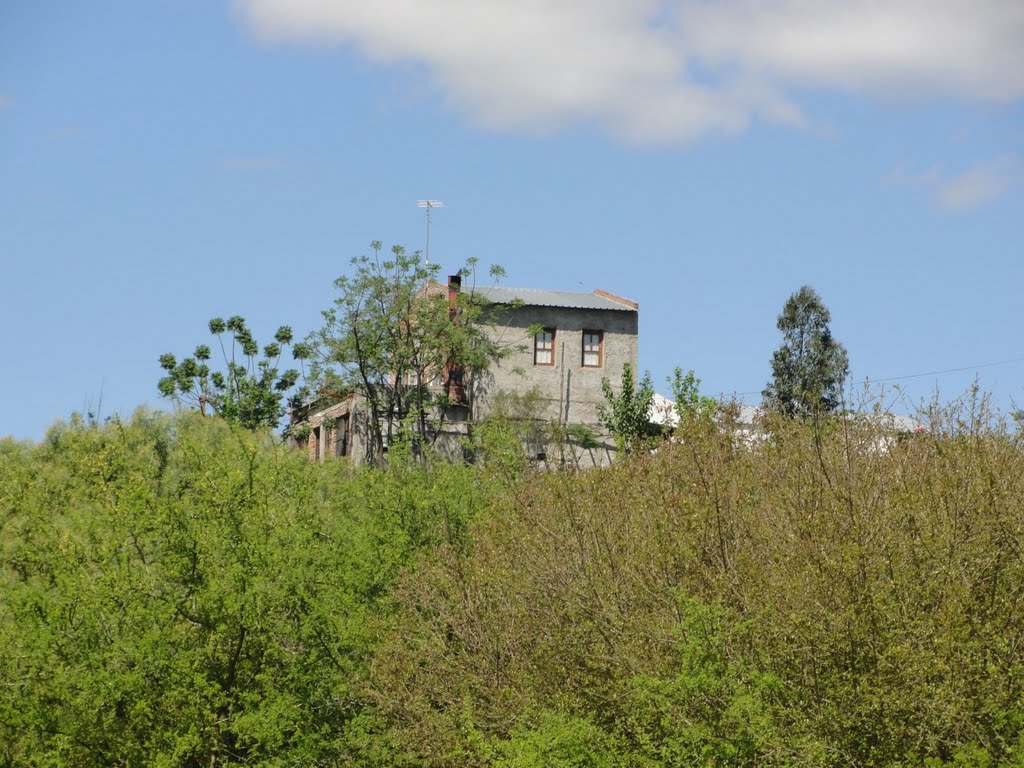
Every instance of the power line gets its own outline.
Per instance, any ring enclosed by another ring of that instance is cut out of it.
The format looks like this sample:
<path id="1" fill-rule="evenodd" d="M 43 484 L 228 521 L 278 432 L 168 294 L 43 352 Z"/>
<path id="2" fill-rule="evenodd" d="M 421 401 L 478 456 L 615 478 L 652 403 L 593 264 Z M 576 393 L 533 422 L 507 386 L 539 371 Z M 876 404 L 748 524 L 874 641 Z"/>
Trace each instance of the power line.
<path id="1" fill-rule="evenodd" d="M 950 373 L 954 373 L 993 367 L 1019 362 L 1024 362 L 1024 356 L 994 362 L 949 369 L 940 370 L 923 373 L 900 376 L 872 379 L 867 379 L 865 383 L 881 383 L 893 381 L 925 377 Z"/>
<path id="2" fill-rule="evenodd" d="M 1024 362 L 1024 355 L 1005 360 L 927 372 L 880 378 L 866 378 L 863 383 L 868 384 L 884 383 L 961 372 L 988 368 L 1020 362 Z M 761 394 L 760 391 L 734 393 L 738 396 Z"/>

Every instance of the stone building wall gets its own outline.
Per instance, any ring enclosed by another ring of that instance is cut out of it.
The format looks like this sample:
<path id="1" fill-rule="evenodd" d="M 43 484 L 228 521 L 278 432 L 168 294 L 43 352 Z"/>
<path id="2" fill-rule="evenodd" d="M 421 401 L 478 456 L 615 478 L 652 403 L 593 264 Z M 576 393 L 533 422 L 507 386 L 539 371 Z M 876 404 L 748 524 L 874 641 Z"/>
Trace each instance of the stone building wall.
<path id="1" fill-rule="evenodd" d="M 505 392 L 523 395 L 534 389 L 539 395 L 539 407 L 533 418 L 542 425 L 585 425 L 595 433 L 598 445 L 587 449 L 563 443 L 544 447 L 524 446 L 531 459 L 545 466 L 575 465 L 581 467 L 610 464 L 615 452 L 614 439 L 600 427 L 596 408 L 604 402 L 602 379 L 606 378 L 618 390 L 624 365 L 628 363 L 637 371 L 638 351 L 638 313 L 635 305 L 622 299 L 623 310 L 536 305 L 512 308 L 498 303 L 489 308 L 484 326 L 490 338 L 508 349 L 511 354 L 482 372 L 468 372 L 469 408 L 453 407 L 446 409 L 446 418 L 440 419 L 432 450 L 450 460 L 460 460 L 474 422 L 484 419 L 493 409 L 496 394 Z M 336 458 L 340 420 L 348 418 L 347 460 L 355 465 L 365 462 L 367 421 L 364 404 L 355 396 L 311 414 L 300 426 L 305 437 L 292 441 L 296 448 L 305 451 L 312 461 Z M 553 365 L 535 365 L 533 325 L 554 330 Z M 583 335 L 586 330 L 602 332 L 601 366 L 583 366 Z"/>
<path id="2" fill-rule="evenodd" d="M 501 344 L 515 350 L 506 358 L 495 364 L 487 371 L 473 377 L 473 418 L 484 418 L 492 407 L 494 395 L 501 390 L 524 393 L 536 387 L 546 404 L 541 417 L 570 424 L 579 423 L 594 427 L 598 425 L 597 406 L 604 402 L 601 385 L 602 379 L 607 377 L 615 389 L 619 385 L 624 364 L 629 363 L 636 373 L 638 357 L 638 315 L 636 311 L 528 306 L 512 310 L 496 307 L 492 309 L 488 334 Z M 538 365 L 534 364 L 534 339 L 528 330 L 535 325 L 554 329 L 554 365 Z M 603 331 L 603 363 L 597 368 L 583 366 L 583 331 Z"/>
<path id="3" fill-rule="evenodd" d="M 322 461 L 341 457 L 354 464 L 362 463 L 366 448 L 366 425 L 361 406 L 355 397 L 350 397 L 340 402 L 310 414 L 307 420 L 296 425 L 300 430 L 300 437 L 291 437 L 293 447 L 304 452 L 311 461 Z M 342 457 L 338 451 L 344 452 Z"/>

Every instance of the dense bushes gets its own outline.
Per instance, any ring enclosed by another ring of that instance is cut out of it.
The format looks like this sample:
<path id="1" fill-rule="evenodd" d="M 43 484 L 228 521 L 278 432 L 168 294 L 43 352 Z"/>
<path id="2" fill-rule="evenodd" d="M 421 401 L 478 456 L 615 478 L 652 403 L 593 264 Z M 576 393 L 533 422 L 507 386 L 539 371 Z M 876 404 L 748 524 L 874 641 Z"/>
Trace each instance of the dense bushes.
<path id="1" fill-rule="evenodd" d="M 934 420 L 928 432 L 896 440 L 868 421 L 769 425 L 766 439 L 742 441 L 700 423 L 657 451 L 599 471 L 534 474 L 520 464 L 420 467 L 397 451 L 387 471 L 351 472 L 338 463 L 309 464 L 274 443 L 210 419 L 138 416 L 129 424 L 59 426 L 40 445 L 0 444 L 0 765 L 363 765 L 540 767 L 703 765 L 893 766 L 1024 765 L 1024 562 L 1024 456 L 1021 438 L 969 410 Z"/>
<path id="2" fill-rule="evenodd" d="M 699 428 L 653 455 L 599 472 L 528 477 L 474 529 L 475 551 L 469 559 L 449 554 L 401 586 L 402 629 L 386 638 L 374 664 L 376 696 L 397 730 L 433 765 L 983 765 L 1024 764 L 1024 655 L 1024 576 L 1021 547 L 1024 530 L 1024 461 L 1020 439 L 975 421 L 933 424 L 931 432 L 896 441 L 870 423 L 770 424 L 771 437 L 752 445 Z"/>
<path id="3" fill-rule="evenodd" d="M 393 580 L 416 550 L 458 543 L 476 497 L 456 490 L 468 469 L 441 466 L 429 473 L 411 468 L 351 477 L 340 464 L 311 465 L 267 439 L 212 419 L 140 416 L 130 424 L 91 428 L 73 424 L 57 427 L 40 447 L 0 444 L 0 574 L 0 765 L 194 765 L 335 762 L 364 741 L 365 662 L 386 619 Z"/>

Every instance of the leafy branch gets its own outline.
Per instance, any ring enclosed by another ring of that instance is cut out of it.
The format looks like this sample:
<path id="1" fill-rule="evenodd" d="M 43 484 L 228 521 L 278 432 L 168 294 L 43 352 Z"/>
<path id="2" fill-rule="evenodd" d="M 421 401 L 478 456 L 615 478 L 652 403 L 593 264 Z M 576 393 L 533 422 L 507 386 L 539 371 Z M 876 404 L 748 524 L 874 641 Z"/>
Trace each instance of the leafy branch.
<path id="1" fill-rule="evenodd" d="M 281 358 L 286 347 L 292 347 L 292 358 L 301 362 L 310 356 L 309 346 L 302 343 L 293 344 L 293 332 L 289 326 L 281 326 L 275 334 L 273 342 L 261 347 L 241 316 L 235 315 L 225 320 L 219 317 L 209 320 L 209 330 L 217 339 L 223 361 L 223 370 L 211 370 L 210 363 L 212 352 L 210 346 L 202 344 L 195 348 L 193 355 L 178 362 L 171 352 L 160 356 L 159 362 L 166 374 L 157 384 L 161 395 L 169 399 L 190 404 L 206 416 L 208 409 L 213 414 L 238 423 L 249 430 L 263 426 L 276 427 L 284 411 L 283 396 L 297 384 L 301 373 L 295 367 L 280 371 Z M 230 338 L 225 345 L 225 336 Z"/>

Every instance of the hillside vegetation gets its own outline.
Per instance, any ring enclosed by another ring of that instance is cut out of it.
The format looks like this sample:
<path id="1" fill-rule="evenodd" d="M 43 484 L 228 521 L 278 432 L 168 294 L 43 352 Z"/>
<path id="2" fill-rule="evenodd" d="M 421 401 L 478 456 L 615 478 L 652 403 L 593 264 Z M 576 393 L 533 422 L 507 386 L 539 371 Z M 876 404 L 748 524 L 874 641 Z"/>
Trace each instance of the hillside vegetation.
<path id="1" fill-rule="evenodd" d="M 352 471 L 338 463 L 309 464 L 274 441 L 209 418 L 138 415 L 129 423 L 60 425 L 39 445 L 0 442 L 0 766 L 225 765 L 498 766 L 973 766 L 1024 765 L 1024 440 L 970 404 L 934 418 L 927 433 L 886 440 L 869 421 L 775 422 L 764 440 L 745 442 L 696 420 L 671 442 L 600 471 L 539 473 L 510 458 L 501 428 L 485 429 L 480 466 L 420 465 L 399 447 L 387 469 Z"/>

